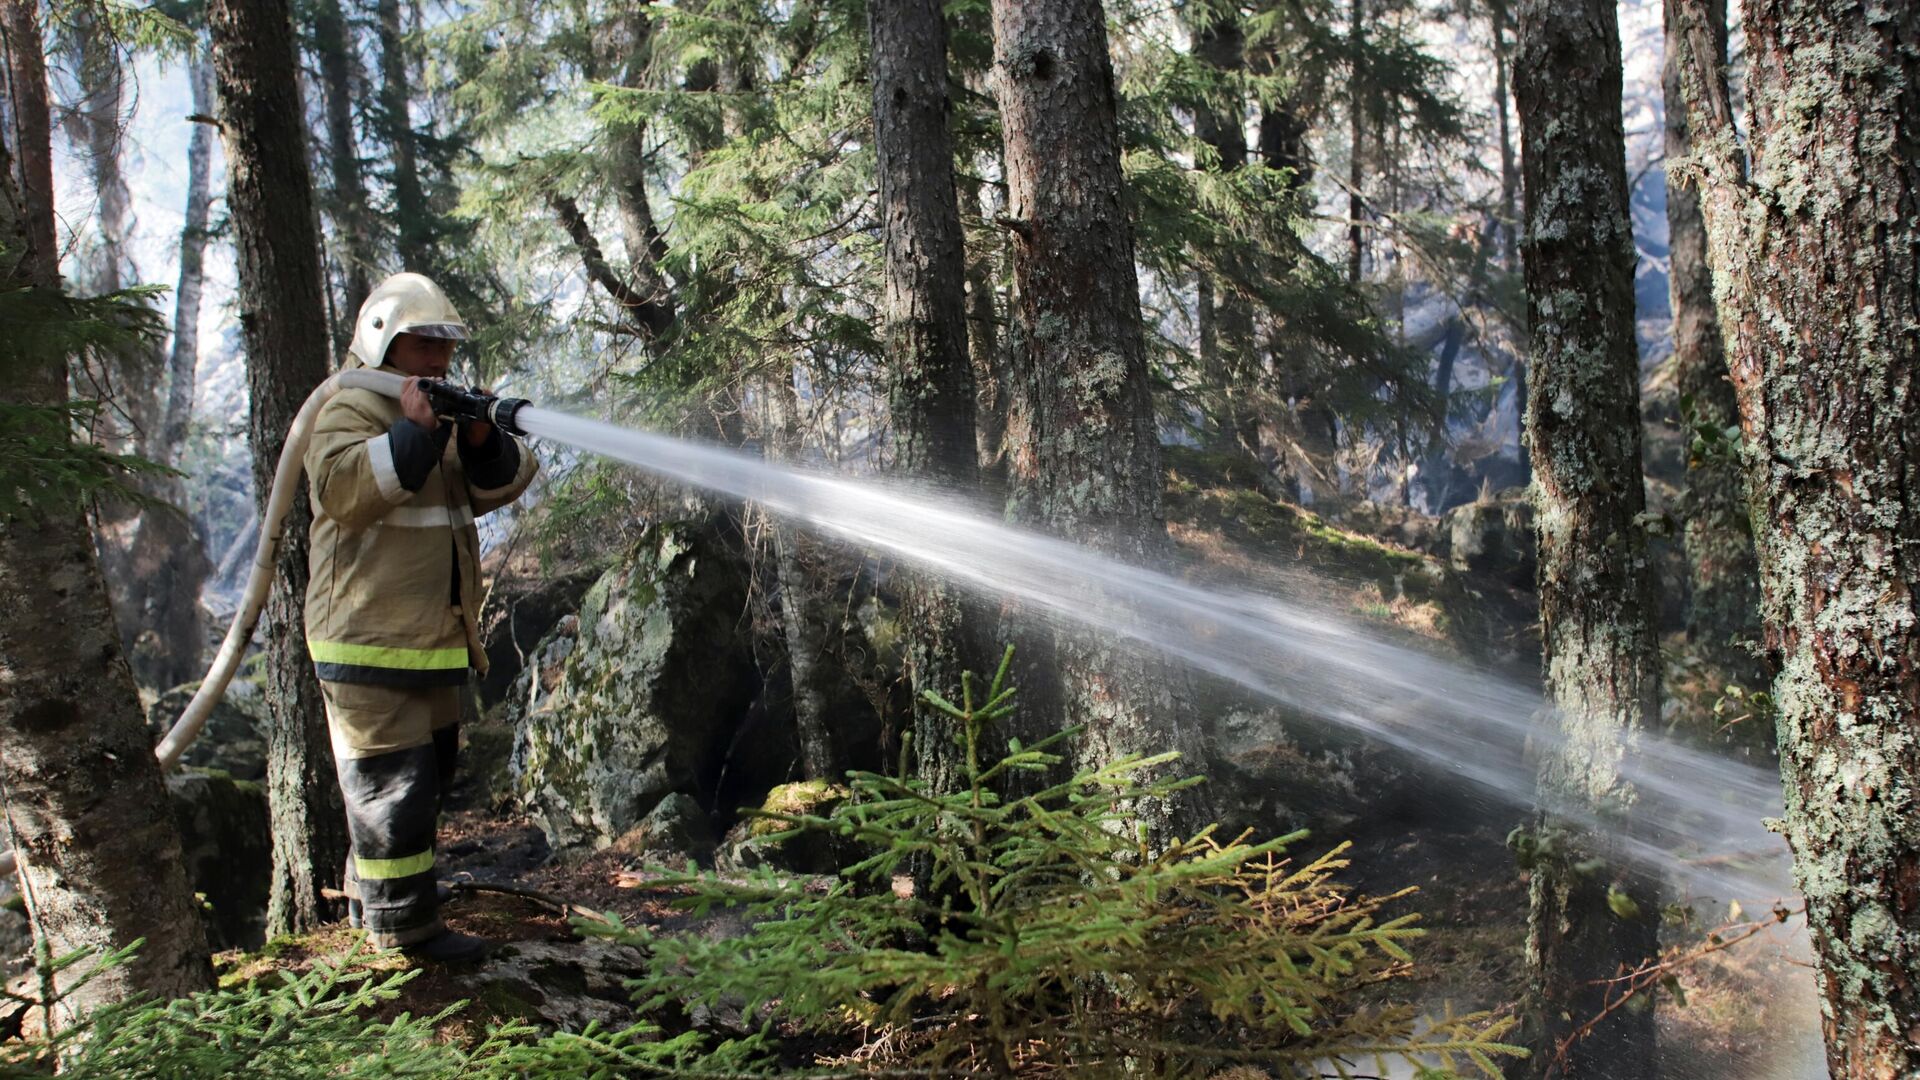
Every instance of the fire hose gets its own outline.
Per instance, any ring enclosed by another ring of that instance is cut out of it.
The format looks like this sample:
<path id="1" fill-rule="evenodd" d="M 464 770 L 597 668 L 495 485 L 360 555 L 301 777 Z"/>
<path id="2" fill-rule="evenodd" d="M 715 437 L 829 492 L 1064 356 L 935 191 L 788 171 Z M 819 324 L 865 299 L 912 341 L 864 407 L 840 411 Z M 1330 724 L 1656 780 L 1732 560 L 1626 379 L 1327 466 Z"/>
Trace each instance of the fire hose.
<path id="1" fill-rule="evenodd" d="M 304 402 L 292 422 L 278 460 L 271 489 L 262 516 L 257 550 L 239 607 L 212 665 L 183 712 L 154 750 L 162 771 L 174 767 L 200 732 L 240 667 L 265 605 L 275 571 L 284 522 L 297 493 L 305 452 L 321 408 L 342 389 L 365 389 L 399 400 L 406 378 L 387 371 L 357 368 L 338 372 L 321 383 Z M 525 399 L 502 398 L 477 390 L 463 389 L 438 380 L 421 379 L 421 387 L 427 393 L 437 415 L 452 420 L 484 420 L 515 436 L 526 434 L 517 422 L 519 411 L 529 404 Z M 11 850 L 0 852 L 0 876 L 11 875 L 18 864 Z"/>

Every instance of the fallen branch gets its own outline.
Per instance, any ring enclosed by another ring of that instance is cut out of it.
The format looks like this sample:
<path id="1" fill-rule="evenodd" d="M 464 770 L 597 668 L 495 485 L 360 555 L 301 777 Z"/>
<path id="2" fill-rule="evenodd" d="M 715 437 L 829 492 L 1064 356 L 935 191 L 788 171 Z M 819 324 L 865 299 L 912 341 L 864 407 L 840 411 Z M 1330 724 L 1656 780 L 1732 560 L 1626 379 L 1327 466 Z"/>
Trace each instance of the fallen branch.
<path id="1" fill-rule="evenodd" d="M 1803 903 L 1797 910 L 1776 905 L 1767 918 L 1725 925 L 1709 932 L 1705 941 L 1691 948 L 1674 948 L 1663 957 L 1645 962 L 1633 971 L 1613 978 L 1593 981 L 1590 985 L 1606 984 L 1608 988 L 1606 1003 L 1600 1012 L 1560 1041 L 1546 1073 L 1549 1078 L 1564 1069 L 1572 1046 L 1590 1034 L 1603 1022 L 1637 996 L 1651 990 L 1707 956 L 1725 951 L 1774 927 L 1784 924 L 1795 915 L 1804 915 L 1806 908 Z"/>

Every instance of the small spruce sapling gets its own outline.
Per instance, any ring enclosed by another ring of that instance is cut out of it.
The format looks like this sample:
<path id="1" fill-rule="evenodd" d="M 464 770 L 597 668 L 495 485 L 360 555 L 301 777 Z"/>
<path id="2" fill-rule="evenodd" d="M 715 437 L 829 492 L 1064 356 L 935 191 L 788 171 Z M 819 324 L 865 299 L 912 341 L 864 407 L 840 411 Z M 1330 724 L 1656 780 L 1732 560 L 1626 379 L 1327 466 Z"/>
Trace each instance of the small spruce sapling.
<path id="1" fill-rule="evenodd" d="M 1157 853 L 1138 839 L 1127 809 L 1200 781 L 1142 779 L 1177 755 L 1129 755 L 1017 798 L 1001 795 L 1010 772 L 1045 773 L 1064 759 L 1057 750 L 1079 730 L 1068 728 L 1027 747 L 1012 739 L 999 760 L 981 761 L 982 735 L 1013 710 L 1009 648 L 983 696 L 966 675 L 958 705 L 929 691 L 924 703 L 953 720 L 964 743 L 964 784 L 947 795 L 912 777 L 850 772 L 850 797 L 825 815 L 780 814 L 789 835 L 831 830 L 869 852 L 825 885 L 762 868 L 738 880 L 707 874 L 666 874 L 657 884 L 689 891 L 680 902 L 700 917 L 717 907 L 742 908 L 749 924 L 740 935 L 654 934 L 642 928 L 600 928 L 651 950 L 653 961 L 634 989 L 642 1007 L 737 1007 L 762 1037 L 807 1036 L 836 1047 L 820 1064 L 867 1069 L 919 1068 L 941 1073 L 1191 1076 L 1245 1064 L 1291 1073 L 1310 1066 L 1345 1076 L 1352 1061 L 1407 1062 L 1422 1077 L 1501 1076 L 1494 1057 L 1524 1052 L 1500 1041 L 1513 1022 L 1481 1014 L 1421 1019 L 1411 1007 L 1382 1003 L 1380 984 L 1408 974 L 1414 915 L 1383 916 L 1388 897 L 1357 897 L 1334 881 L 1346 845 L 1301 865 L 1282 855 L 1303 833 L 1257 842 L 1217 839 L 1214 825 Z M 928 890 L 895 889 L 919 866 L 928 867 Z"/>

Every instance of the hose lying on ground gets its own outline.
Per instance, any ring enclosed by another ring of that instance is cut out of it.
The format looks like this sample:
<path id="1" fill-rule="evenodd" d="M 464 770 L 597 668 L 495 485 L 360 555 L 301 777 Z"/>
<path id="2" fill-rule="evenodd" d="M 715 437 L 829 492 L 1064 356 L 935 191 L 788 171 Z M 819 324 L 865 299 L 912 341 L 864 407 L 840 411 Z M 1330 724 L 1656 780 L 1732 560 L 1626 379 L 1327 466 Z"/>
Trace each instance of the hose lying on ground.
<path id="1" fill-rule="evenodd" d="M 398 400 L 406 379 L 388 371 L 357 368 L 337 372 L 319 385 L 306 399 L 293 421 L 279 457 L 261 526 L 255 558 L 238 610 L 215 659 L 187 707 L 154 751 L 163 771 L 173 767 L 200 732 L 238 670 L 262 613 L 275 571 L 284 522 L 298 489 L 305 451 L 320 410 L 339 390 L 360 387 Z M 511 428 L 512 414 L 520 402 L 468 394 L 465 398 L 485 405 L 490 419 L 494 410 L 508 410 L 499 418 Z M 0 852 L 0 876 L 9 875 L 17 868 L 13 851 Z"/>

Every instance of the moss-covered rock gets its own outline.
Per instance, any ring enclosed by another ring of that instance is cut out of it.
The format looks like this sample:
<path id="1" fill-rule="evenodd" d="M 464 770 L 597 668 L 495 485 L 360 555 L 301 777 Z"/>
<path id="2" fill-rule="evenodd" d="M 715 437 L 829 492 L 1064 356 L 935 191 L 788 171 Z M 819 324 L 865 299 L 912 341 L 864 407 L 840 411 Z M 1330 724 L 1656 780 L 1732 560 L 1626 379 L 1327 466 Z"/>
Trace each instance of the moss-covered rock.
<path id="1" fill-rule="evenodd" d="M 792 827 L 778 815 L 826 817 L 850 795 L 846 786 L 819 779 L 779 785 L 770 791 L 759 808 L 762 814 L 746 816 L 727 833 L 716 858 L 722 869 L 744 869 L 766 866 L 794 873 L 831 874 L 862 857 L 858 847 L 849 839 L 814 829 L 782 838 Z"/>
<path id="2" fill-rule="evenodd" d="M 546 642 L 541 649 L 558 660 L 537 662 L 509 694 L 504 720 L 517 725 L 512 764 L 514 785 L 532 816 L 557 850 L 603 847 L 636 825 L 672 792 L 711 792 L 740 718 L 758 685 L 747 638 L 738 629 L 747 594 L 745 562 L 713 520 L 660 522 L 648 527 L 634 547 L 586 593 L 570 643 Z"/>

